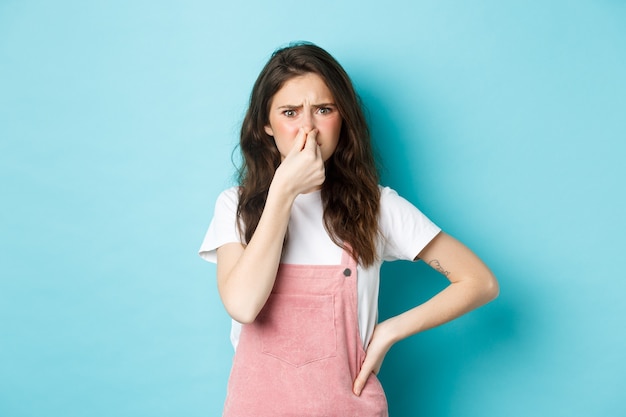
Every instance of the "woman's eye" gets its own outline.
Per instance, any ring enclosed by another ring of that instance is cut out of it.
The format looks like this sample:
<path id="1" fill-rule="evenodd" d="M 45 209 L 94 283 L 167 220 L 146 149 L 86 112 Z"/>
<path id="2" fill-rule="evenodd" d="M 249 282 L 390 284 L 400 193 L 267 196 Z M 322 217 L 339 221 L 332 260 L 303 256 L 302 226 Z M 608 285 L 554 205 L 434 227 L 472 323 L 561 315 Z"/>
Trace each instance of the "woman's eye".
<path id="1" fill-rule="evenodd" d="M 289 117 L 294 117 L 296 114 L 295 110 L 286 110 L 282 113 L 286 116 Z"/>
<path id="2" fill-rule="evenodd" d="M 319 113 L 322 114 L 328 114 L 332 112 L 332 109 L 329 107 L 321 107 L 323 108 L 319 108 Z"/>

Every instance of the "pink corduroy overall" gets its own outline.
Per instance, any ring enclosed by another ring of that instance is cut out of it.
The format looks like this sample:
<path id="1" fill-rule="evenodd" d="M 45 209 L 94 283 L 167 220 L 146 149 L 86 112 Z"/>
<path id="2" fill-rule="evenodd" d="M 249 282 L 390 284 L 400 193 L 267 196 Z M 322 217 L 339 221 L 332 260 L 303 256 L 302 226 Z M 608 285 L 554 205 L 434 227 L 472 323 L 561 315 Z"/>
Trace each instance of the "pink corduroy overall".
<path id="1" fill-rule="evenodd" d="M 357 269 L 355 260 L 344 250 L 341 265 L 280 265 L 274 287 L 266 304 L 253 323 L 243 325 L 230 376 L 223 417 L 388 417 L 387 401 L 382 387 L 375 374 L 370 376 L 360 396 L 353 395 L 352 387 L 365 356 L 359 333 L 357 317 Z"/>

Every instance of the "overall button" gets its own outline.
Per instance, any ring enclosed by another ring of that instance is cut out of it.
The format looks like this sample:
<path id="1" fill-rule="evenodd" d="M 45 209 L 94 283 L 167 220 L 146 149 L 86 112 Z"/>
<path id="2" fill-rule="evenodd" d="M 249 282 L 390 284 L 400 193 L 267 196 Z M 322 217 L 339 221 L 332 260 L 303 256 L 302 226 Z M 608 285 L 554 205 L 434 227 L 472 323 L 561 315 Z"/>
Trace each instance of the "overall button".
<path id="1" fill-rule="evenodd" d="M 347 277 L 351 276 L 351 270 L 350 268 L 346 268 L 343 272 L 343 275 Z"/>

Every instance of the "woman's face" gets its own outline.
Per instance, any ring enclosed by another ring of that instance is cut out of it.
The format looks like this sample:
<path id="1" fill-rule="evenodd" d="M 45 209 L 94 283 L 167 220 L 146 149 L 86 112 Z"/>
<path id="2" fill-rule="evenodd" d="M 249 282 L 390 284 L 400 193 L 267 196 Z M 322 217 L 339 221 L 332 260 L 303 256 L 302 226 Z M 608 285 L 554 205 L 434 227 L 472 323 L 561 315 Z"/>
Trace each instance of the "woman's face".
<path id="1" fill-rule="evenodd" d="M 309 73 L 289 79 L 270 101 L 269 116 L 269 124 L 265 126 L 265 132 L 273 138 L 283 160 L 291 149 L 296 136 L 301 127 L 307 133 L 314 129 L 318 129 L 317 142 L 321 149 L 322 157 L 324 161 L 328 160 L 335 150 L 339 139 L 342 121 L 332 94 L 320 76 L 314 73 Z"/>

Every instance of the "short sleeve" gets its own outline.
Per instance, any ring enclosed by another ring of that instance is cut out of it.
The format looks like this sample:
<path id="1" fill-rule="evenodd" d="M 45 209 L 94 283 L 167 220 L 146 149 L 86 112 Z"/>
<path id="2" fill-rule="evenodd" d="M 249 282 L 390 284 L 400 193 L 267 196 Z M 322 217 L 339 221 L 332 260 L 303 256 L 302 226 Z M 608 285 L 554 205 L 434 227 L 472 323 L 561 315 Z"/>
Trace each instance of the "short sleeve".
<path id="1" fill-rule="evenodd" d="M 435 236 L 442 230 L 417 208 L 390 188 L 385 187 L 381 189 L 380 228 L 383 248 L 382 255 L 384 261 L 403 260 L 414 260 Z"/>
<path id="2" fill-rule="evenodd" d="M 239 195 L 237 187 L 232 187 L 222 192 L 218 197 L 215 205 L 214 214 L 199 251 L 200 256 L 207 261 L 217 263 L 216 249 L 227 243 L 242 242 L 241 236 L 237 227 L 237 207 Z"/>

